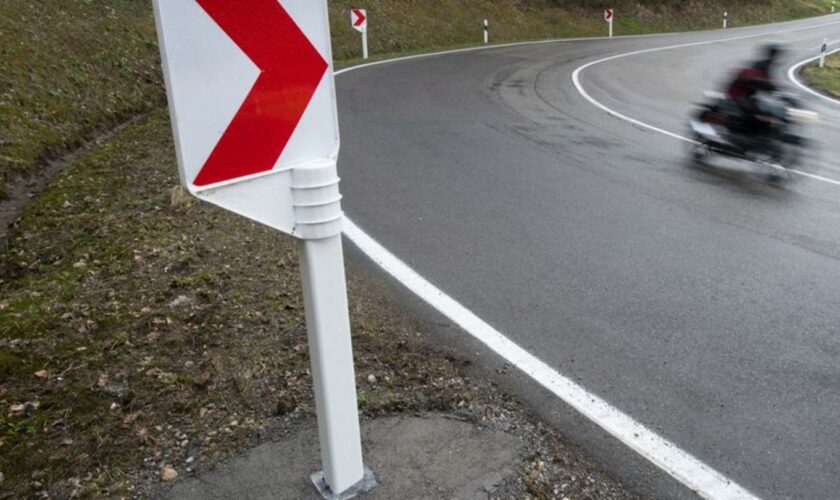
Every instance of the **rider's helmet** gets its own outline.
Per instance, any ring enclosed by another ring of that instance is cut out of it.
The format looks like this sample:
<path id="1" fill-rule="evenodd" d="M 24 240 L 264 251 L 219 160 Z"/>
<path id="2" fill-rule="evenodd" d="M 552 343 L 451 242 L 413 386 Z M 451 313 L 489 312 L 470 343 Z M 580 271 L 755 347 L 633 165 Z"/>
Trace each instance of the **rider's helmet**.
<path id="1" fill-rule="evenodd" d="M 763 58 L 771 61 L 775 61 L 782 57 L 787 50 L 787 43 L 782 41 L 771 41 L 763 44 L 761 49 Z"/>

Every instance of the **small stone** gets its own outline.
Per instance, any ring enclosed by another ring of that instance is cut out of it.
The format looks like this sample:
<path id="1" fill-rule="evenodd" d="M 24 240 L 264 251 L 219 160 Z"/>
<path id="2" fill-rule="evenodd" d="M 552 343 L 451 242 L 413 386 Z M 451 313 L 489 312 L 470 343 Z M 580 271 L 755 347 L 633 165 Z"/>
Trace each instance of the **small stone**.
<path id="1" fill-rule="evenodd" d="M 172 209 L 181 209 L 188 208 L 193 202 L 193 198 L 180 186 L 175 186 L 170 193 L 170 205 Z"/>
<path id="2" fill-rule="evenodd" d="M 192 464 L 194 462 L 195 458 L 192 456 L 190 456 L 185 460 L 186 464 Z"/>
<path id="3" fill-rule="evenodd" d="M 87 264 L 83 261 L 78 261 L 74 263 L 72 267 L 76 269 L 80 269 L 85 268 Z"/>
<path id="4" fill-rule="evenodd" d="M 170 467 L 163 467 L 160 472 L 160 479 L 164 482 L 168 482 L 177 479 L 178 473 L 174 468 Z"/>
<path id="5" fill-rule="evenodd" d="M 104 392 L 109 395 L 116 398 L 121 399 L 125 398 L 129 392 L 129 388 L 127 384 L 123 382 L 115 382 L 107 383 L 104 387 Z"/>
<path id="6" fill-rule="evenodd" d="M 36 371 L 34 374 L 36 377 L 44 379 L 49 377 L 49 375 L 47 371 L 45 370 L 38 370 L 40 371 Z"/>
<path id="7" fill-rule="evenodd" d="M 370 374 L 367 378 L 368 382 L 372 383 L 376 383 L 377 380 L 375 375 L 374 374 Z"/>
<path id="8" fill-rule="evenodd" d="M 181 295 L 168 304 L 170 308 L 176 308 L 181 307 L 192 304 L 193 300 L 185 295 Z"/>

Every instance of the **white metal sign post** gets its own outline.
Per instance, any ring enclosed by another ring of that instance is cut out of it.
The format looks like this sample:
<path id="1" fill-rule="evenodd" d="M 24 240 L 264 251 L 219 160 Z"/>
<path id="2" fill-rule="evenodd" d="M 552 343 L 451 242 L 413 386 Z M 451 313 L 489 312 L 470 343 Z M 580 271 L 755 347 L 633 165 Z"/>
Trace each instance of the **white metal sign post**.
<path id="1" fill-rule="evenodd" d="M 609 37 L 612 38 L 613 36 L 614 9 L 610 8 L 604 10 L 604 20 L 608 23 L 609 29 Z"/>
<path id="2" fill-rule="evenodd" d="M 368 59 L 367 21 L 367 17 L 366 10 L 362 9 L 351 9 L 351 25 L 353 28 L 361 33 L 362 41 L 362 47 L 363 59 Z"/>
<path id="3" fill-rule="evenodd" d="M 828 38 L 824 38 L 822 43 L 819 61 L 819 66 L 820 68 L 824 68 L 828 45 Z"/>
<path id="4" fill-rule="evenodd" d="M 723 29 L 727 29 L 728 27 L 728 11 L 725 11 L 723 17 Z"/>
<path id="5" fill-rule="evenodd" d="M 489 42 L 489 24 L 487 19 L 484 19 L 483 24 L 483 38 L 484 44 L 488 44 Z"/>
<path id="6" fill-rule="evenodd" d="M 341 237 L 342 215 L 336 168 L 339 140 L 327 5 L 327 0 L 153 0 L 182 186 L 196 197 L 299 238 L 304 299 L 318 421 L 323 471 L 312 478 L 323 495 L 348 497 L 375 485 L 372 474 L 363 467 Z"/>

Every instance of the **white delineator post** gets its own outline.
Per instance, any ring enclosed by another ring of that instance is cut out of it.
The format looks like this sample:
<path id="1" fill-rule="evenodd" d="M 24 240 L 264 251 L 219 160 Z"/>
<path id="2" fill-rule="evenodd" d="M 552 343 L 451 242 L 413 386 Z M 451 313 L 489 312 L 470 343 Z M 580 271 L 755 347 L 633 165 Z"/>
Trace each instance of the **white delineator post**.
<path id="1" fill-rule="evenodd" d="M 363 59 L 368 59 L 369 55 L 368 54 L 368 43 L 367 32 L 366 30 L 362 32 L 362 43 Z"/>
<path id="2" fill-rule="evenodd" d="M 613 13 L 615 12 L 613 8 L 609 8 L 604 10 L 604 18 L 608 25 L 608 35 L 611 39 L 614 33 L 613 30 L 613 26 L 615 14 Z"/>
<path id="3" fill-rule="evenodd" d="M 489 42 L 489 27 L 488 20 L 484 18 L 483 25 L 483 38 L 484 44 L 488 44 Z"/>
<path id="4" fill-rule="evenodd" d="M 303 293 L 318 424 L 323 472 L 313 475 L 313 481 L 322 493 L 347 495 L 354 487 L 361 491 L 369 488 L 372 477 L 363 466 L 350 326 L 341 235 L 342 214 L 335 163 L 327 162 L 317 166 L 293 169 L 292 187 L 296 224 L 294 233 L 299 239 Z"/>
<path id="5" fill-rule="evenodd" d="M 828 42 L 828 38 L 824 38 L 822 43 L 819 62 L 819 66 L 820 68 L 824 68 L 825 66 L 825 62 L 827 50 Z"/>
<path id="6" fill-rule="evenodd" d="M 723 29 L 727 29 L 728 27 L 728 13 L 726 10 L 723 15 Z"/>
<path id="7" fill-rule="evenodd" d="M 835 8 L 835 2 L 832 2 L 831 11 L 831 13 L 835 13 L 836 6 Z"/>
<path id="8" fill-rule="evenodd" d="M 323 471 L 311 476 L 324 498 L 349 498 L 375 486 L 373 475 L 363 464 L 341 235 L 343 217 L 336 166 L 340 146 L 327 0 L 250 0 L 244 3 L 227 0 L 154 0 L 155 16 L 182 186 L 194 196 L 299 239 L 302 281 Z M 354 28 L 363 32 L 366 26 L 365 12 L 354 13 Z"/>
<path id="9" fill-rule="evenodd" d="M 368 50 L 367 27 L 367 15 L 365 9 L 357 9 L 351 9 L 351 26 L 356 30 L 361 33 L 362 50 L 363 59 L 368 59 Z"/>

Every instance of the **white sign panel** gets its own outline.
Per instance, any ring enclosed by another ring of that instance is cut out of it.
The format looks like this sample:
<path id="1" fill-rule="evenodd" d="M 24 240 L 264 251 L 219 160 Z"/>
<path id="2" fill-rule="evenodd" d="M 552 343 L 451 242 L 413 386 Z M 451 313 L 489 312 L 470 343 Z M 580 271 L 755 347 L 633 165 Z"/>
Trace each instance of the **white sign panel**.
<path id="1" fill-rule="evenodd" d="M 312 162 L 337 160 L 339 140 L 327 6 L 325 1 L 299 0 L 154 0 L 154 5 L 182 185 L 197 197 L 285 232 L 291 232 L 294 222 L 291 194 L 291 168 Z"/>
<path id="2" fill-rule="evenodd" d="M 354 29 L 364 34 L 367 30 L 367 17 L 366 10 L 362 9 L 351 9 L 351 24 Z"/>

